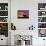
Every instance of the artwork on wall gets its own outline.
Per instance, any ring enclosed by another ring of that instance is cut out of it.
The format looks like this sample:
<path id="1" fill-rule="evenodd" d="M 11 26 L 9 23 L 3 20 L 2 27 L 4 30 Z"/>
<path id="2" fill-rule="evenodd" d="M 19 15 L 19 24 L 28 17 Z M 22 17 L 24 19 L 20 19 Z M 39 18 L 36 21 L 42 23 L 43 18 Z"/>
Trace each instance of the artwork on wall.
<path id="1" fill-rule="evenodd" d="M 39 29 L 39 37 L 46 37 L 46 29 Z"/>
<path id="2" fill-rule="evenodd" d="M 0 10 L 8 10 L 8 3 L 0 3 Z"/>
<path id="3" fill-rule="evenodd" d="M 8 22 L 8 17 L 0 17 L 0 22 Z"/>
<path id="4" fill-rule="evenodd" d="M 38 10 L 46 10 L 46 3 L 39 3 L 38 6 Z"/>
<path id="5" fill-rule="evenodd" d="M 41 23 L 43 24 L 39 23 L 38 24 L 38 28 L 46 28 L 46 23 Z"/>
<path id="6" fill-rule="evenodd" d="M 46 11 L 38 11 L 38 16 L 46 16 Z"/>
<path id="7" fill-rule="evenodd" d="M 0 23 L 0 35 L 5 35 L 5 37 L 8 37 L 8 23 Z"/>
<path id="8" fill-rule="evenodd" d="M 20 19 L 25 18 L 29 18 L 29 10 L 18 10 L 17 13 L 17 18 L 22 18 Z"/>
<path id="9" fill-rule="evenodd" d="M 8 16 L 8 11 L 0 11 L 0 16 Z"/>
<path id="10" fill-rule="evenodd" d="M 46 17 L 38 17 L 38 21 L 41 22 L 46 22 Z"/>
<path id="11" fill-rule="evenodd" d="M 11 24 L 11 30 L 16 30 L 16 26 L 12 23 Z"/>

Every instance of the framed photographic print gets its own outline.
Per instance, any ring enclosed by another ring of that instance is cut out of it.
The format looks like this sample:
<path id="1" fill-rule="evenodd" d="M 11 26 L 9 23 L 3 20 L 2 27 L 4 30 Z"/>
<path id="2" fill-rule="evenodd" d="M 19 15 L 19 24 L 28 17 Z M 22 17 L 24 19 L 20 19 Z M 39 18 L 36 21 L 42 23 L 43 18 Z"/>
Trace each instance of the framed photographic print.
<path id="1" fill-rule="evenodd" d="M 29 18 L 29 10 L 18 10 L 17 13 L 17 18 L 21 19 L 20 18 L 22 19 L 23 18 Z"/>
<path id="2" fill-rule="evenodd" d="M 0 16 L 8 16 L 8 11 L 0 11 Z"/>
<path id="3" fill-rule="evenodd" d="M 46 3 L 38 3 L 38 10 L 45 10 L 46 8 Z"/>
<path id="4" fill-rule="evenodd" d="M 8 37 L 8 23 L 0 23 L 0 35 L 5 35 L 5 37 Z"/>
<path id="5" fill-rule="evenodd" d="M 39 29 L 39 37 L 46 37 L 46 29 Z"/>
<path id="6" fill-rule="evenodd" d="M 46 28 L 46 23 L 38 23 L 38 28 Z"/>
<path id="7" fill-rule="evenodd" d="M 46 17 L 38 17 L 38 22 L 46 22 Z"/>
<path id="8" fill-rule="evenodd" d="M 8 22 L 8 17 L 0 17 L 0 22 Z"/>
<path id="9" fill-rule="evenodd" d="M 16 30 L 16 26 L 12 23 L 11 24 L 11 30 Z"/>

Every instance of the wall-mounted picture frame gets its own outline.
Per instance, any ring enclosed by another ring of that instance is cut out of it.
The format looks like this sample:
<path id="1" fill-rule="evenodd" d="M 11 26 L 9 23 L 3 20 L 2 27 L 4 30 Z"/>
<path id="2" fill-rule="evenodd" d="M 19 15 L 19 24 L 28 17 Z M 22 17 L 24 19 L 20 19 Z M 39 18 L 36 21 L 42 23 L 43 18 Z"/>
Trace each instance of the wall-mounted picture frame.
<path id="1" fill-rule="evenodd" d="M 38 3 L 38 10 L 45 10 L 46 8 L 46 3 Z"/>
<path id="2" fill-rule="evenodd" d="M 8 11 L 0 11 L 0 16 L 8 16 Z"/>
<path id="3" fill-rule="evenodd" d="M 46 29 L 39 29 L 39 34 L 38 32 L 39 36 L 40 37 L 46 37 Z"/>
<path id="4" fill-rule="evenodd" d="M 29 10 L 18 10 L 17 13 L 17 18 L 19 19 L 23 19 L 26 18 L 24 19 L 29 18 Z"/>
<path id="5" fill-rule="evenodd" d="M 8 3 L 0 3 L 0 10 L 8 10 Z"/>
<path id="6" fill-rule="evenodd" d="M 38 28 L 46 28 L 46 23 L 38 23 Z"/>
<path id="7" fill-rule="evenodd" d="M 0 23 L 0 35 L 5 35 L 5 37 L 8 37 L 8 23 Z"/>
<path id="8" fill-rule="evenodd" d="M 38 11 L 38 16 L 46 16 L 46 11 Z"/>
<path id="9" fill-rule="evenodd" d="M 0 22 L 8 22 L 8 17 L 0 17 Z"/>
<path id="10" fill-rule="evenodd" d="M 12 23 L 11 24 L 11 30 L 16 30 L 16 26 Z"/>
<path id="11" fill-rule="evenodd" d="M 46 17 L 38 17 L 38 22 L 46 22 Z"/>

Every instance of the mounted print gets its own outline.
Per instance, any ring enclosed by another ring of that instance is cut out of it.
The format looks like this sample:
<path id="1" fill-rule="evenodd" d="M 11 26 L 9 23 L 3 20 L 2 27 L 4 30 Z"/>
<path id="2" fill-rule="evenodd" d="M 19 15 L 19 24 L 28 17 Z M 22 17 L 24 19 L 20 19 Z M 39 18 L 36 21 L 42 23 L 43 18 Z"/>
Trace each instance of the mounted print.
<path id="1" fill-rule="evenodd" d="M 12 23 L 11 24 L 11 30 L 16 30 L 16 26 Z"/>
<path id="2" fill-rule="evenodd" d="M 29 10 L 18 10 L 17 13 L 17 18 L 21 18 L 21 19 L 25 18 L 29 18 Z"/>
<path id="3" fill-rule="evenodd" d="M 46 37 L 46 29 L 39 29 L 39 34 L 38 32 L 39 36 L 40 37 Z"/>
<path id="4" fill-rule="evenodd" d="M 8 23 L 0 23 L 0 35 L 5 35 L 5 37 L 8 37 Z"/>

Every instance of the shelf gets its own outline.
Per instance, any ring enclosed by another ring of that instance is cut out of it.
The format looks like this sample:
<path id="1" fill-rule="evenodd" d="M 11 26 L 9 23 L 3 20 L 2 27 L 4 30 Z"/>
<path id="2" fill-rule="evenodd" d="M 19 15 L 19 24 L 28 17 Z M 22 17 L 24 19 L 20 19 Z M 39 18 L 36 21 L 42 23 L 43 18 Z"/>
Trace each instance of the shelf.
<path id="1" fill-rule="evenodd" d="M 7 10 L 0 10 L 1 11 L 9 11 Z"/>
<path id="2" fill-rule="evenodd" d="M 46 29 L 46 28 L 37 28 L 40 29 Z"/>
<path id="3" fill-rule="evenodd" d="M 46 23 L 46 22 L 37 22 L 40 23 Z"/>
<path id="4" fill-rule="evenodd" d="M 9 23 L 7 22 L 0 22 L 1 23 Z"/>
<path id="5" fill-rule="evenodd" d="M 1 17 L 9 17 L 7 16 L 0 16 Z"/>
<path id="6" fill-rule="evenodd" d="M 42 16 L 37 16 L 40 17 L 46 17 L 46 15 Z"/>
<path id="7" fill-rule="evenodd" d="M 46 11 L 46 10 L 37 10 L 40 11 Z"/>

